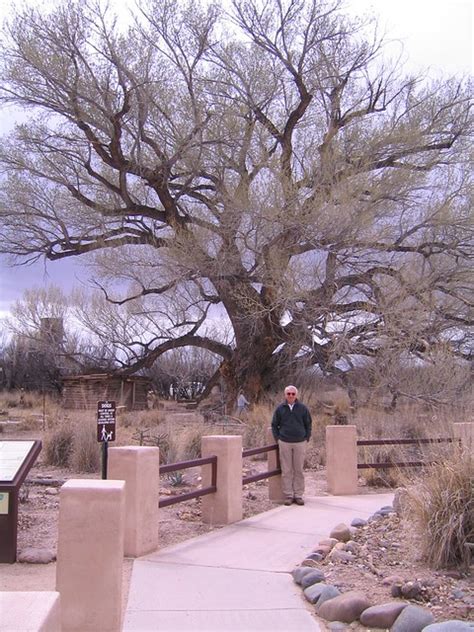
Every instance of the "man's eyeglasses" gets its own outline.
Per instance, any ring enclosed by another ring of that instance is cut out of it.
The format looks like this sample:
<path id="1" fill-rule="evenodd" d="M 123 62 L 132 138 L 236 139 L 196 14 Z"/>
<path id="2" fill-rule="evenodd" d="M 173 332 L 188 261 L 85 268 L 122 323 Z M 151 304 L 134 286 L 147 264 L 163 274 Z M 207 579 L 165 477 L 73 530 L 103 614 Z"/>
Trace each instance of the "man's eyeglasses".
<path id="1" fill-rule="evenodd" d="M 296 393 L 294 392 L 287 392 L 286 394 L 289 396 L 296 396 Z"/>

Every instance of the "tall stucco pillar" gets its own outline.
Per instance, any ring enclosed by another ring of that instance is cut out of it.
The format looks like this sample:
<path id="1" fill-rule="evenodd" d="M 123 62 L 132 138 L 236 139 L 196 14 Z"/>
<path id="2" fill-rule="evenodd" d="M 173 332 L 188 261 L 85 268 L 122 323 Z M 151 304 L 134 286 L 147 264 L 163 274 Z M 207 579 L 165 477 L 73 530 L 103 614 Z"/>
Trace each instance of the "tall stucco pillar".
<path id="1" fill-rule="evenodd" d="M 242 436 L 203 436 L 201 443 L 202 457 L 217 455 L 217 492 L 202 497 L 202 521 L 208 524 L 229 524 L 242 519 Z M 211 485 L 211 465 L 204 465 L 202 469 L 202 486 L 206 487 Z"/>
<path id="2" fill-rule="evenodd" d="M 125 491 L 126 504 L 125 518 L 124 556 L 138 557 L 158 549 L 159 526 L 159 447 L 148 447 L 128 446 L 109 448 L 108 454 L 108 475 L 110 479 L 125 480 Z"/>
<path id="3" fill-rule="evenodd" d="M 125 518 L 125 482 L 114 480 L 83 480 L 71 479 L 63 485 L 60 491 L 59 526 L 56 577 L 56 588 L 60 595 L 62 628 L 63 632 L 119 632 L 121 628 L 122 588 L 122 574 Z"/>
<path id="4" fill-rule="evenodd" d="M 281 475 L 282 474 L 268 478 L 269 500 L 279 502 L 284 500 L 284 496 L 281 483 Z M 268 471 L 271 471 L 277 468 L 279 464 L 278 449 L 277 450 L 273 450 L 267 453 L 267 461 Z M 266 430 L 266 439 L 269 446 L 277 443 L 273 436 L 271 427 Z"/>
<path id="5" fill-rule="evenodd" d="M 329 493 L 336 495 L 347 495 L 356 494 L 358 485 L 357 456 L 357 437 L 355 425 L 338 426 L 334 425 L 326 426 L 326 461 L 328 488 Z"/>

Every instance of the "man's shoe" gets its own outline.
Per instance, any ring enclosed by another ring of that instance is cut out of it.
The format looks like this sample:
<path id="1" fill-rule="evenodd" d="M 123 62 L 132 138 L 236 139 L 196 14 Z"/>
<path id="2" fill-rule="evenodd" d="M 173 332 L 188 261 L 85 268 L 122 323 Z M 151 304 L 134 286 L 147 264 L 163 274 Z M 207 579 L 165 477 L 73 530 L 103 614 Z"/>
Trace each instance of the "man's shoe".
<path id="1" fill-rule="evenodd" d="M 285 498 L 284 504 L 285 506 L 289 506 L 292 505 L 293 501 L 293 499 L 291 498 L 287 498 L 286 500 Z"/>
<path id="2" fill-rule="evenodd" d="M 301 498 L 295 498 L 294 501 L 296 504 L 301 506 L 305 504 L 303 499 Z"/>

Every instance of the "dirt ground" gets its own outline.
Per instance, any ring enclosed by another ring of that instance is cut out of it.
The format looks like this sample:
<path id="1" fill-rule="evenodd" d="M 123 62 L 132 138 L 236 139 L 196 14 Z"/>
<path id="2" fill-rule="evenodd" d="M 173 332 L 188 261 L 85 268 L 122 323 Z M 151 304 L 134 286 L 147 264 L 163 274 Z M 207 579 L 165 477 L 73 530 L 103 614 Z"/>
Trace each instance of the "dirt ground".
<path id="1" fill-rule="evenodd" d="M 413 601 L 431 609 L 436 620 L 457 619 L 471 619 L 474 615 L 474 588 L 471 577 L 459 572 L 444 573 L 431 571 L 420 559 L 419 546 L 412 529 L 395 516 L 390 521 L 371 525 L 360 531 L 357 539 L 364 553 L 357 564 L 321 562 L 328 582 L 336 583 L 343 591 L 360 590 L 366 593 L 375 604 L 391 601 L 390 586 L 383 584 L 383 578 L 396 575 L 406 580 L 421 580 L 427 584 L 422 601 Z M 70 478 L 84 478 L 83 474 L 75 474 L 68 470 L 46 466 L 40 460 L 31 471 L 23 488 L 19 516 L 18 551 L 31 547 L 56 551 L 60 485 Z M 210 531 L 210 527 L 200 522 L 200 498 L 160 510 L 160 547 L 162 548 Z M 55 562 L 48 564 L 34 564 L 20 563 L 0 565 L 0 591 L 35 590 L 55 590 Z M 267 481 L 261 481 L 244 486 L 244 518 L 275 507 L 268 499 Z M 199 484 L 199 471 L 187 470 L 183 485 L 173 486 L 167 477 L 163 476 L 160 482 L 160 495 L 182 493 Z M 306 472 L 307 496 L 318 496 L 327 494 L 325 471 L 321 468 Z M 266 469 L 266 462 L 246 459 L 245 474 L 256 473 Z M 125 605 L 132 568 L 132 560 L 126 559 L 124 564 L 123 587 Z M 388 491 L 365 487 L 366 493 Z M 98 478 L 97 473 L 87 477 Z M 458 598 L 452 595 L 463 595 Z"/>

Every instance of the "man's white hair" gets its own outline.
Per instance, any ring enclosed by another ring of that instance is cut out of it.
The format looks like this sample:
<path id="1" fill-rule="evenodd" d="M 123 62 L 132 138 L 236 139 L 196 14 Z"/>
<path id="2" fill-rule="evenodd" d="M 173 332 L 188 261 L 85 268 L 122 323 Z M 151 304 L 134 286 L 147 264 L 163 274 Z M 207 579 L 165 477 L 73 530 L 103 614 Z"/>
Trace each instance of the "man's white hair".
<path id="1" fill-rule="evenodd" d="M 290 389 L 295 391 L 297 397 L 298 395 L 298 388 L 293 385 L 289 385 L 284 388 L 285 395 Z"/>

